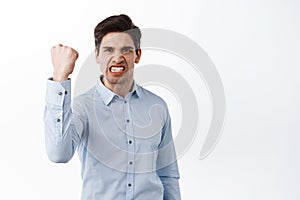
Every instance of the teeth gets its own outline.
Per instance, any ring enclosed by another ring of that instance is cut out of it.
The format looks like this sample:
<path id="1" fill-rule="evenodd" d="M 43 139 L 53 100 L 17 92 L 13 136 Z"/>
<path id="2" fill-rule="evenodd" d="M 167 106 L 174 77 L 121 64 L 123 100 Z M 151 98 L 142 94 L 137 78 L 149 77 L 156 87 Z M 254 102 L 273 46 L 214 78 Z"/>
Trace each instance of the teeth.
<path id="1" fill-rule="evenodd" d="M 124 70 L 124 67 L 111 67 L 111 71 L 114 72 L 120 72 Z"/>

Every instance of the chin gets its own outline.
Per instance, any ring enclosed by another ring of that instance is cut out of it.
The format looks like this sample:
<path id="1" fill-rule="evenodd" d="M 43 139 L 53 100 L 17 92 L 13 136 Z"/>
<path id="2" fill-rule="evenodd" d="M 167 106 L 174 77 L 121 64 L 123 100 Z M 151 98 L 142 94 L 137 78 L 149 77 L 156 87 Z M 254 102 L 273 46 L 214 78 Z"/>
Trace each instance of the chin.
<path id="1" fill-rule="evenodd" d="M 133 77 L 132 75 L 124 74 L 121 76 L 113 76 L 109 74 L 110 75 L 106 76 L 106 79 L 112 84 L 124 84 L 130 82 L 132 79 L 133 81 Z"/>
<path id="2" fill-rule="evenodd" d="M 115 77 L 107 76 L 106 78 L 109 83 L 112 84 L 122 84 L 126 82 L 126 78 L 124 77 Z"/>

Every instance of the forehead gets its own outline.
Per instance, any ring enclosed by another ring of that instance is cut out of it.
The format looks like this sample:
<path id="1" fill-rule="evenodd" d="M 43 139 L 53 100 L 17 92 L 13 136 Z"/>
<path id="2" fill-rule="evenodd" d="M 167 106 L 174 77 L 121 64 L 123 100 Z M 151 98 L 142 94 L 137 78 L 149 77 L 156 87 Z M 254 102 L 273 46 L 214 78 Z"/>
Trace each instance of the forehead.
<path id="1" fill-rule="evenodd" d="M 121 32 L 113 32 L 106 34 L 102 39 L 101 46 L 118 47 L 130 46 L 134 47 L 134 43 L 132 39 L 129 34 Z"/>

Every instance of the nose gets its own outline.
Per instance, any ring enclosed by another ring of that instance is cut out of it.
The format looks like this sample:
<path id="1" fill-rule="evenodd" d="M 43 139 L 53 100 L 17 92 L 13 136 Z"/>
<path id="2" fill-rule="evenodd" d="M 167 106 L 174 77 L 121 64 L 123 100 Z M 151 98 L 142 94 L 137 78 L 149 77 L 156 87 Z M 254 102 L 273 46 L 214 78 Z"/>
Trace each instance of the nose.
<path id="1" fill-rule="evenodd" d="M 114 63 L 122 63 L 124 60 L 124 56 L 123 55 L 120 51 L 116 51 L 113 55 L 112 60 Z"/>

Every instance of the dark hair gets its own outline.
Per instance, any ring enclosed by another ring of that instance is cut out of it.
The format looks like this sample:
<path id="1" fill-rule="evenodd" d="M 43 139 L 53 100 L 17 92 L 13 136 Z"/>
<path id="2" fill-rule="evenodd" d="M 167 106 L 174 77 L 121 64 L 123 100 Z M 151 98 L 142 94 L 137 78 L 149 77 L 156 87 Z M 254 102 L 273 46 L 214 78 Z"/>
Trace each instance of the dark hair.
<path id="1" fill-rule="evenodd" d="M 106 34 L 113 32 L 125 32 L 129 34 L 133 41 L 136 49 L 136 53 L 138 53 L 139 48 L 140 50 L 140 45 L 141 33 L 140 29 L 132 23 L 132 21 L 129 16 L 128 16 L 124 14 L 120 14 L 122 15 L 117 15 L 111 16 L 107 18 L 102 21 L 96 26 L 94 30 L 95 46 L 97 50 L 97 54 L 99 54 L 99 50 L 102 39 Z"/>

